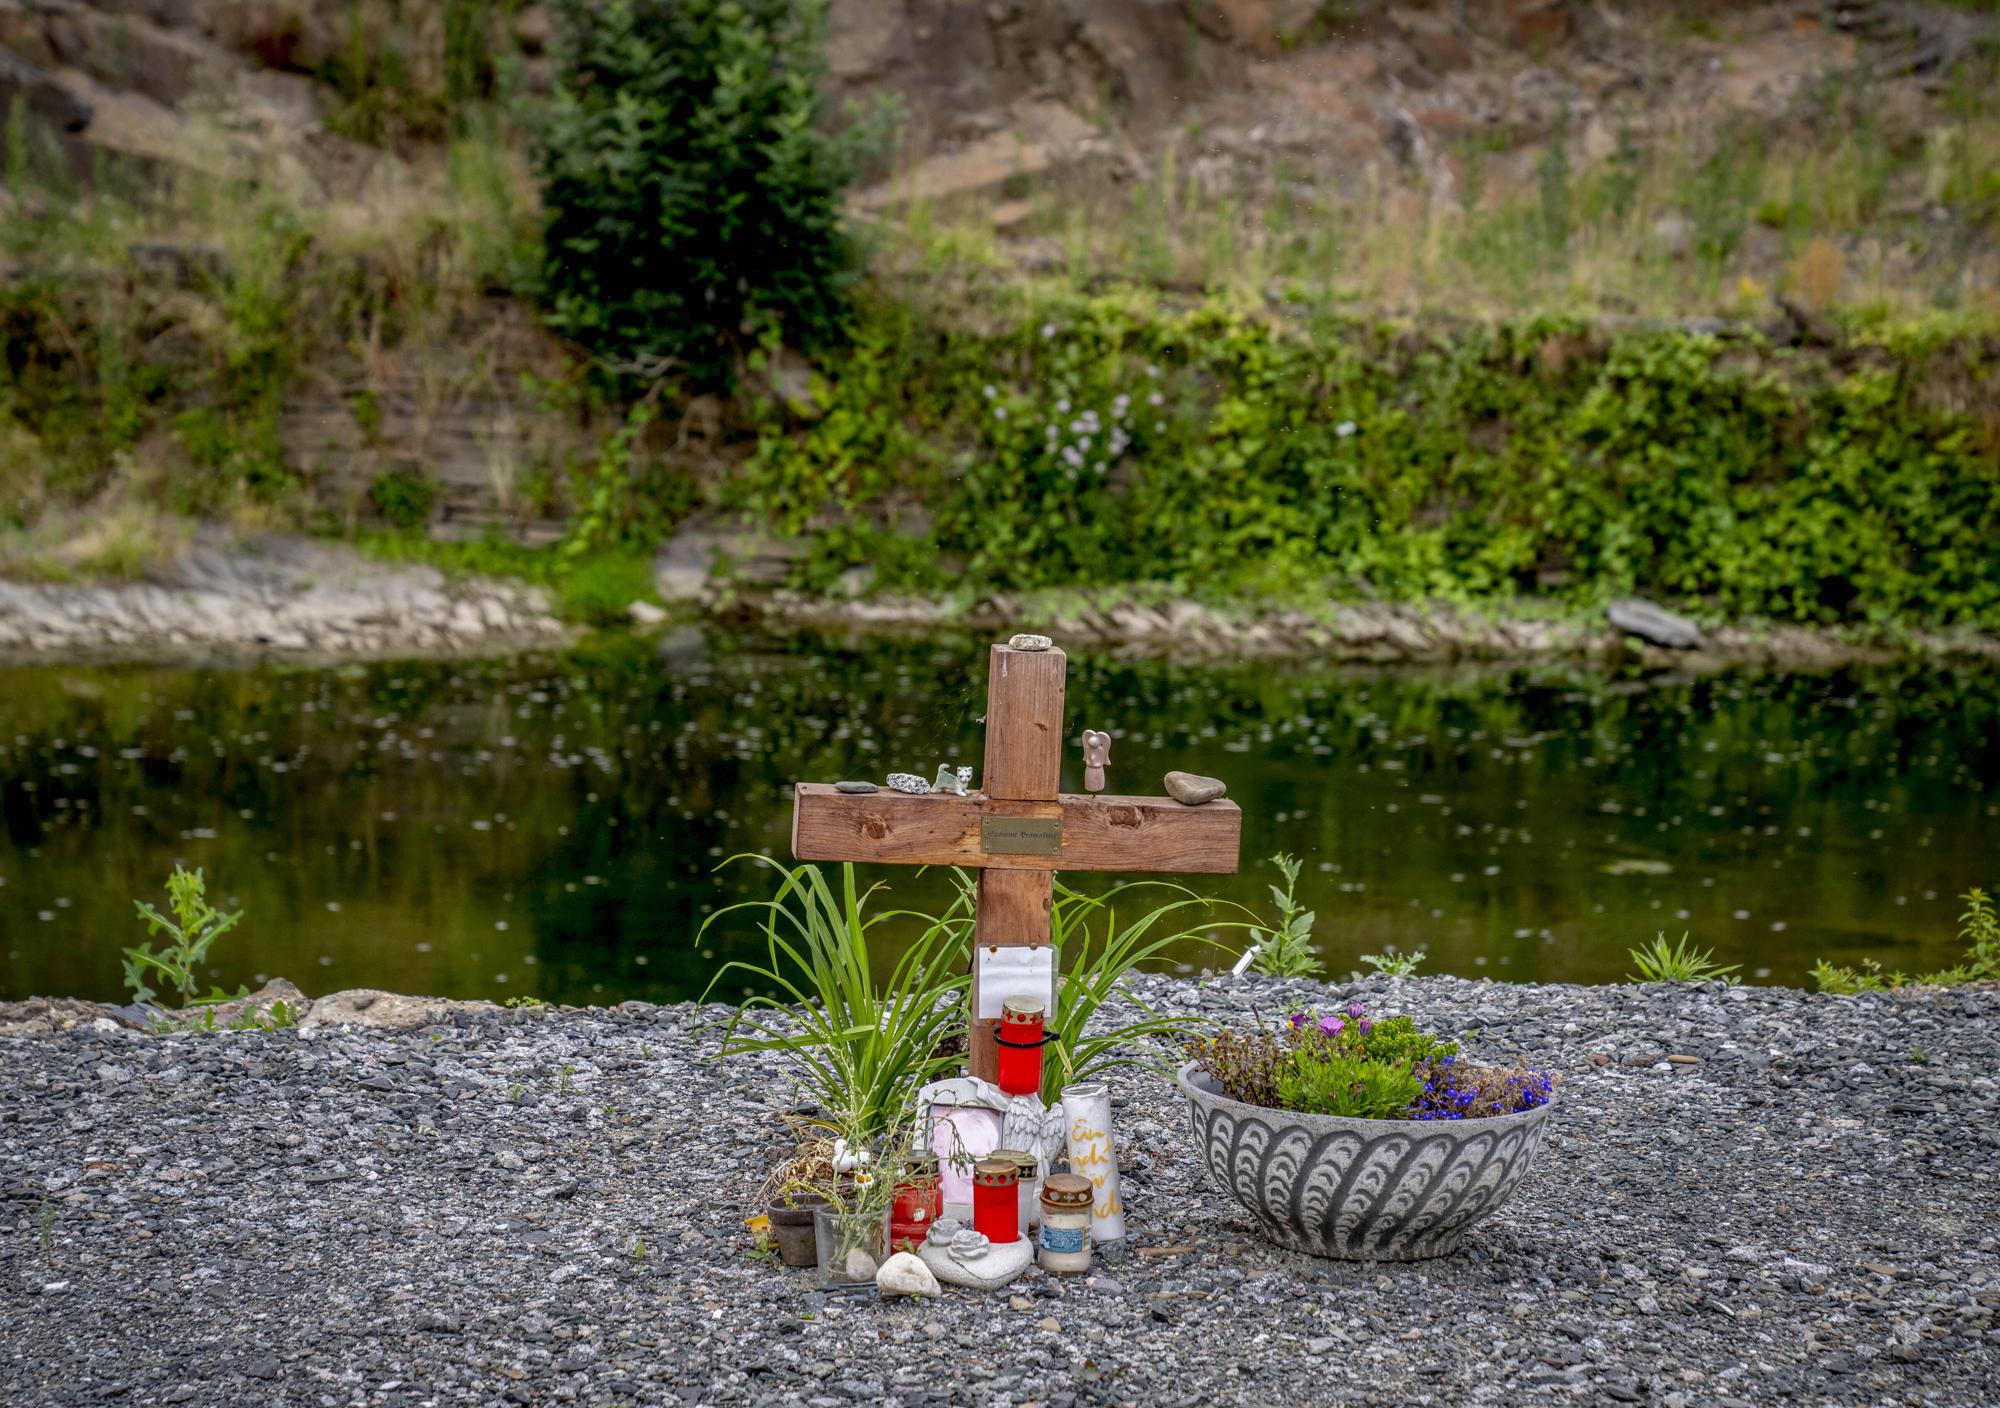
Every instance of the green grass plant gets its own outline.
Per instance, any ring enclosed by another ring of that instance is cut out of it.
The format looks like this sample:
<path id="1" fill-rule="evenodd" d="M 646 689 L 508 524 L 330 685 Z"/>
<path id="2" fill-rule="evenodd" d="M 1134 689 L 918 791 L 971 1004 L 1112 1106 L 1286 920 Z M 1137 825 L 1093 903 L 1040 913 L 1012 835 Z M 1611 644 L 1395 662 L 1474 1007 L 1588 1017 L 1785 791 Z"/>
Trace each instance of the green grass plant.
<path id="1" fill-rule="evenodd" d="M 763 961 L 733 960 L 719 967 L 707 991 L 742 980 L 758 988 L 721 1026 L 720 1059 L 764 1051 L 777 1054 L 802 1094 L 817 1105 L 825 1122 L 852 1144 L 870 1145 L 898 1127 L 920 1085 L 958 1063 L 949 1039 L 963 1028 L 973 916 L 966 887 L 941 916 L 901 911 L 867 912 L 875 887 L 862 890 L 849 863 L 840 867 L 837 888 L 817 866 L 785 867 L 764 857 L 732 857 L 772 867 L 780 881 L 773 898 L 727 906 L 705 920 L 696 938 L 738 912 L 758 914 L 767 952 Z M 878 979 L 867 942 L 870 930 L 899 919 L 917 927 L 886 976 Z"/>
<path id="2" fill-rule="evenodd" d="M 1670 943 L 1661 932 L 1651 943 L 1627 951 L 1638 972 L 1630 981 L 1688 983 L 1719 980 L 1737 982 L 1731 975 L 1737 971 L 1738 965 L 1718 965 L 1713 960 L 1713 950 L 1697 950 L 1686 933 L 1677 941 Z"/>
<path id="3" fill-rule="evenodd" d="M 1205 1019 L 1162 1013 L 1132 991 L 1126 979 L 1136 970 L 1192 943 L 1222 948 L 1211 931 L 1239 925 L 1179 926 L 1173 921 L 1196 910 L 1205 915 L 1211 903 L 1169 882 L 1143 881 L 1120 884 L 1100 895 L 1083 894 L 1057 881 L 1052 909 L 1052 942 L 1061 983 L 1046 1031 L 1056 1039 L 1044 1051 L 1042 1097 L 1052 1103 L 1066 1086 L 1096 1078 L 1109 1069 L 1128 1066 L 1168 1070 L 1168 1057 L 1149 1050 L 1151 1039 L 1182 1036 Z M 1181 895 L 1121 923 L 1119 905 L 1137 894 L 1162 890 Z"/>

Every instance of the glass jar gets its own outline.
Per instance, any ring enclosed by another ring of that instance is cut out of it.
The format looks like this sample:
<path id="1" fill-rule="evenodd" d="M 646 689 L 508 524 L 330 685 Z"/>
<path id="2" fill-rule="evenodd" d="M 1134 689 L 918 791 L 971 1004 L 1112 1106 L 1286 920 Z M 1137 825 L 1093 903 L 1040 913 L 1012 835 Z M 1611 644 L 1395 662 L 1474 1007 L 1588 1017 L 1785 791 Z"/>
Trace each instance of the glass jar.
<path id="1" fill-rule="evenodd" d="M 1010 1158 L 988 1158 L 975 1163 L 973 1178 L 973 1227 L 995 1245 L 1020 1241 L 1019 1166 Z"/>
<path id="2" fill-rule="evenodd" d="M 1043 1269 L 1053 1274 L 1077 1274 L 1089 1271 L 1092 1257 L 1091 1223 L 1094 1188 L 1089 1178 L 1075 1174 L 1052 1174 L 1044 1182 L 1040 1196 L 1040 1229 L 1038 1239 L 1038 1260 Z"/>
<path id="3" fill-rule="evenodd" d="M 876 1273 L 888 1254 L 889 1216 L 887 1209 L 871 1213 L 848 1213 L 824 1206 L 814 1209 L 817 1262 L 817 1288 L 830 1291 L 874 1290 Z"/>

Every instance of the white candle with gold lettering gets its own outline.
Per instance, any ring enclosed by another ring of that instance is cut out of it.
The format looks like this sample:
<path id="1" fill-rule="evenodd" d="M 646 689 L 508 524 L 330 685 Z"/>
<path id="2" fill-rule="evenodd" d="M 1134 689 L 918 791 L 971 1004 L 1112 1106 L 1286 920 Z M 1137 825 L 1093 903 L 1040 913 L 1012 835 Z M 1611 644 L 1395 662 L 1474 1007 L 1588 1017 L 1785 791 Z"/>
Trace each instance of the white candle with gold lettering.
<path id="1" fill-rule="evenodd" d="M 1062 1103 L 1071 1171 L 1089 1178 L 1093 1186 L 1091 1239 L 1099 1244 L 1124 1238 L 1125 1222 L 1110 1127 L 1110 1104 L 1107 1086 L 1097 1081 L 1069 1086 L 1063 1094 Z"/>

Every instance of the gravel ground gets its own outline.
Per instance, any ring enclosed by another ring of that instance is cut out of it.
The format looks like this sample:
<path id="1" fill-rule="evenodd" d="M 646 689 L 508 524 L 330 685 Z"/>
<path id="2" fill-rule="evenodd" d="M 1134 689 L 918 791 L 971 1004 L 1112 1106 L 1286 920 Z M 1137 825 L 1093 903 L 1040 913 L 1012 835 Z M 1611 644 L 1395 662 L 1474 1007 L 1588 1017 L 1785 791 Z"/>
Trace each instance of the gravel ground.
<path id="1" fill-rule="evenodd" d="M 98 1028 L 0 1041 L 0 1404 L 268 1404 L 1138 1404 L 1317 1403 L 1992 1404 L 2000 1394 L 2000 992 L 1835 999 L 1772 988 L 1571 987 L 1375 980 L 1357 989 L 1375 1008 L 1470 1032 L 1474 1054 L 1525 1052 L 1566 1079 L 1542 1162 L 1522 1193 L 1449 1260 L 1377 1267 L 1318 1261 L 1261 1244 L 1232 1200 L 1205 1185 L 1169 1084 L 1139 1072 L 1113 1083 L 1133 1238 L 1082 1283 L 1033 1272 L 1006 1292 L 915 1303 L 833 1298 L 749 1251 L 742 1203 L 781 1150 L 770 1066 L 714 1066 L 694 1006 L 451 1016 L 425 1029 L 162 1037 Z M 1333 990 L 1245 978 L 1198 984 L 1147 978 L 1153 1000 L 1237 1017 Z"/>

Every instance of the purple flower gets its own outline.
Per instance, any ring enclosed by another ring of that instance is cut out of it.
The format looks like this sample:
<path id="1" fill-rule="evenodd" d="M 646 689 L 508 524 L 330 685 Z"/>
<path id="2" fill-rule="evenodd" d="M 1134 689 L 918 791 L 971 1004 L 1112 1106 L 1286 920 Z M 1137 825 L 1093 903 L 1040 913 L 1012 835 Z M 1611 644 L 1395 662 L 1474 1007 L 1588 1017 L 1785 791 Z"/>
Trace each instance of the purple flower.
<path id="1" fill-rule="evenodd" d="M 1359 1020 L 1359 1030 L 1364 1035 L 1369 1034 L 1372 1030 L 1372 1021 L 1364 1017 Z"/>
<path id="2" fill-rule="evenodd" d="M 1364 1005 L 1358 1001 L 1350 1001 L 1347 1005 L 1346 1011 L 1350 1018 L 1359 1019 L 1364 1015 Z"/>
<path id="3" fill-rule="evenodd" d="M 1293 1015 L 1290 1020 L 1291 1027 L 1295 1030 L 1301 1029 L 1306 1023 L 1309 1016 L 1305 1013 L 1301 1012 Z"/>
<path id="4" fill-rule="evenodd" d="M 1340 1034 L 1345 1028 L 1346 1022 L 1338 1016 L 1328 1016 L 1320 1019 L 1318 1027 L 1322 1034 L 1332 1036 Z"/>

